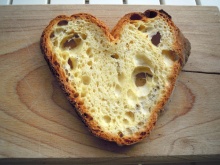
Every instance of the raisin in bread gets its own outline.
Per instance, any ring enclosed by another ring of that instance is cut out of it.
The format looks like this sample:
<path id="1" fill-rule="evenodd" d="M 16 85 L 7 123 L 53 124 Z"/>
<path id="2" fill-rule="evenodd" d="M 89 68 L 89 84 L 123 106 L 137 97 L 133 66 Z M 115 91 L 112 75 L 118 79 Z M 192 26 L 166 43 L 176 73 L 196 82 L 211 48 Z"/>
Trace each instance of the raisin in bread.
<path id="1" fill-rule="evenodd" d="M 106 25 L 95 17 L 89 14 L 83 13 L 77 14 L 70 16 L 61 15 L 52 20 L 42 33 L 41 40 L 41 48 L 46 60 L 55 76 L 57 77 L 70 102 L 86 125 L 93 134 L 103 139 L 115 142 L 119 145 L 129 145 L 140 141 L 148 135 L 154 126 L 158 118 L 158 114 L 163 108 L 170 96 L 172 92 L 179 73 L 186 62 L 190 53 L 190 43 L 182 34 L 172 21 L 170 16 L 164 10 L 148 10 L 143 13 L 138 12 L 125 15 L 110 32 Z"/>

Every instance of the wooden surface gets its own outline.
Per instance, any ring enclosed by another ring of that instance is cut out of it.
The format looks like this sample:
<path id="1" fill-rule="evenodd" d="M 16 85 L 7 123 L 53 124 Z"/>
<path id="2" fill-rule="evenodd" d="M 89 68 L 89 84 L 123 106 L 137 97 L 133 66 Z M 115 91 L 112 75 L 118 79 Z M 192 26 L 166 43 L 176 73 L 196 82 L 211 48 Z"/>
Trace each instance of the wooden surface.
<path id="1" fill-rule="evenodd" d="M 220 161 L 220 20 L 218 8 L 212 7 L 188 7 L 154 6 L 95 6 L 91 5 L 73 6 L 0 6 L 0 152 L 1 162 L 21 160 L 41 160 L 45 161 L 47 157 L 57 162 L 67 161 L 68 162 L 104 164 L 121 163 L 179 162 Z M 117 145 L 104 141 L 92 136 L 87 129 L 79 119 L 68 102 L 51 73 L 41 53 L 39 46 L 39 41 L 42 31 L 52 18 L 61 14 L 65 14 L 69 15 L 80 12 L 89 12 L 105 22 L 112 29 L 120 17 L 129 12 L 136 11 L 144 11 L 150 8 L 155 8 L 159 9 L 162 8 L 172 16 L 174 21 L 184 34 L 190 41 L 192 45 L 192 51 L 188 62 L 180 76 L 171 100 L 157 122 L 156 127 L 149 137 L 142 142 L 132 146 L 124 147 L 118 147 Z"/>

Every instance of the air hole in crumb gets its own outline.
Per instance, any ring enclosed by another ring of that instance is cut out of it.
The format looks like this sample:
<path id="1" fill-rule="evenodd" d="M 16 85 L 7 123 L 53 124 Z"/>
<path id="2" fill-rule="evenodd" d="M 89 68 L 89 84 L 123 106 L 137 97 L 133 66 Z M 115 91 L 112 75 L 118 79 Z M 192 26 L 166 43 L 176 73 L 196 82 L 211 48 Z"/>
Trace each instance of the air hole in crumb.
<path id="1" fill-rule="evenodd" d="M 123 119 L 123 124 L 127 125 L 129 122 L 127 119 Z"/>
<path id="2" fill-rule="evenodd" d="M 96 85 L 98 88 L 99 86 L 99 82 L 97 80 Z"/>
<path id="3" fill-rule="evenodd" d="M 126 128 L 126 130 L 127 134 L 132 135 L 133 132 L 132 131 L 130 128 Z"/>
<path id="4" fill-rule="evenodd" d="M 84 91 L 82 92 L 81 93 L 81 97 L 85 97 L 86 96 L 86 92 Z"/>
<path id="5" fill-rule="evenodd" d="M 138 87 L 144 86 L 146 83 L 148 78 L 152 78 L 153 76 L 152 77 L 152 73 L 150 69 L 151 68 L 145 67 L 136 67 L 134 71 L 133 70 L 133 74 L 135 81 L 135 85 Z"/>
<path id="6" fill-rule="evenodd" d="M 136 104 L 135 106 L 135 110 L 139 111 L 141 107 L 139 104 Z"/>
<path id="7" fill-rule="evenodd" d="M 77 45 L 74 39 L 69 39 L 71 40 L 66 40 L 63 45 L 64 48 L 68 48 L 72 49 L 76 47 Z"/>
<path id="8" fill-rule="evenodd" d="M 118 135 L 122 138 L 124 135 L 121 131 L 117 133 L 119 134 Z"/>
<path id="9" fill-rule="evenodd" d="M 129 50 L 129 45 L 130 44 L 126 43 L 126 46 Z"/>
<path id="10" fill-rule="evenodd" d="M 66 20 L 63 20 L 59 21 L 57 25 L 59 26 L 63 26 L 68 24 L 68 21 Z"/>
<path id="11" fill-rule="evenodd" d="M 132 105 L 137 101 L 137 97 L 135 93 L 130 89 L 127 91 L 127 97 L 128 103 Z"/>
<path id="12" fill-rule="evenodd" d="M 77 71 L 75 74 L 74 72 L 74 76 L 77 77 L 79 77 L 77 76 L 79 75 Z"/>
<path id="13" fill-rule="evenodd" d="M 63 48 L 67 48 L 72 49 L 78 46 L 81 42 L 81 38 L 79 38 L 78 34 L 75 33 L 73 36 L 69 36 L 65 38 L 61 41 L 61 46 L 62 44 Z"/>
<path id="14" fill-rule="evenodd" d="M 85 40 L 86 40 L 87 36 L 86 34 L 81 34 L 82 39 Z"/>
<path id="15" fill-rule="evenodd" d="M 67 31 L 65 29 L 61 28 L 56 28 L 55 33 L 57 34 Z"/>
<path id="16" fill-rule="evenodd" d="M 82 81 L 84 85 L 89 85 L 91 81 L 91 78 L 90 77 L 86 75 L 87 76 L 83 76 L 82 79 Z"/>
<path id="17" fill-rule="evenodd" d="M 53 44 L 55 47 L 58 46 L 58 41 L 56 39 L 53 43 Z"/>
<path id="18" fill-rule="evenodd" d="M 68 72 L 69 73 L 67 69 L 65 69 L 66 76 L 67 74 L 68 76 Z"/>
<path id="19" fill-rule="evenodd" d="M 113 58 L 118 59 L 119 57 L 119 55 L 118 54 L 114 54 L 110 56 Z"/>
<path id="20" fill-rule="evenodd" d="M 69 57 L 68 62 L 68 63 L 70 67 L 70 69 L 73 69 L 74 65 L 73 67 L 73 63 L 71 59 Z"/>
<path id="21" fill-rule="evenodd" d="M 91 54 L 91 48 L 88 48 L 86 51 L 87 54 Z"/>
<path id="22" fill-rule="evenodd" d="M 118 79 L 119 83 L 123 83 L 125 80 L 125 74 L 122 72 L 123 73 L 119 72 L 118 73 Z"/>
<path id="23" fill-rule="evenodd" d="M 134 121 L 134 113 L 130 111 L 128 112 L 127 113 L 126 111 L 125 116 L 131 120 L 132 121 Z"/>
<path id="24" fill-rule="evenodd" d="M 50 35 L 50 38 L 56 37 L 55 36 L 53 31 Z"/>
<path id="25" fill-rule="evenodd" d="M 159 46 L 158 45 L 160 42 L 161 36 L 159 32 L 158 32 L 153 36 L 152 37 L 151 41 L 155 46 Z"/>
<path id="26" fill-rule="evenodd" d="M 88 61 L 88 63 L 87 63 L 90 67 L 90 69 L 92 69 L 91 65 L 92 67 L 92 61 Z"/>
<path id="27" fill-rule="evenodd" d="M 134 58 L 135 64 L 138 66 L 149 66 L 149 68 L 154 68 L 155 63 L 154 65 L 151 60 L 144 54 L 137 54 Z M 143 69 L 139 69 L 137 70 L 141 70 Z"/>
<path id="28" fill-rule="evenodd" d="M 144 32 L 146 31 L 146 27 L 144 25 L 140 25 L 138 28 L 139 31 Z"/>
<path id="29" fill-rule="evenodd" d="M 143 126 L 144 124 L 144 122 L 140 122 L 139 121 L 138 126 Z"/>
<path id="30" fill-rule="evenodd" d="M 140 74 L 139 72 L 136 76 L 135 80 L 135 84 L 137 87 L 142 86 L 144 86 L 146 83 L 146 77 L 147 77 L 146 73 L 142 72 Z"/>
<path id="31" fill-rule="evenodd" d="M 142 16 L 138 14 L 133 14 L 130 16 L 130 20 L 141 20 L 142 18 Z"/>
<path id="32" fill-rule="evenodd" d="M 174 62 L 179 60 L 179 57 L 174 51 L 170 50 L 162 50 L 162 54 L 166 57 L 165 58 L 171 59 L 170 60 L 174 61 Z"/>
<path id="33" fill-rule="evenodd" d="M 121 94 L 121 90 L 122 90 L 120 85 L 117 84 L 115 87 L 115 93 L 117 97 L 118 95 L 118 98 Z"/>
<path id="34" fill-rule="evenodd" d="M 157 16 L 157 12 L 149 10 L 146 10 L 144 13 L 144 15 L 148 18 L 153 18 Z"/>
<path id="35" fill-rule="evenodd" d="M 111 117 L 107 115 L 106 114 L 103 118 L 105 122 L 106 123 L 110 123 L 111 121 Z"/>
<path id="36" fill-rule="evenodd" d="M 64 59 L 63 64 L 65 64 L 65 60 L 66 61 L 68 57 L 68 53 L 67 52 L 63 52 L 59 54 L 61 55 L 60 56 Z"/>
<path id="37" fill-rule="evenodd" d="M 93 57 L 92 49 L 90 48 L 89 47 L 86 51 L 86 53 L 90 58 Z"/>

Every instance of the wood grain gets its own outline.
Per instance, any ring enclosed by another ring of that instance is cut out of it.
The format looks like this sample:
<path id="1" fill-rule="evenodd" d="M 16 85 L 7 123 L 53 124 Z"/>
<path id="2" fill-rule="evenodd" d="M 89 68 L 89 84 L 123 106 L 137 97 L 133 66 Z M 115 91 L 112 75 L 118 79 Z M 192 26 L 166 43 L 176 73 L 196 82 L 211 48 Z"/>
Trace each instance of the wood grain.
<path id="1" fill-rule="evenodd" d="M 92 136 L 77 116 L 68 102 L 51 73 L 40 51 L 39 44 L 39 39 L 43 30 L 50 20 L 56 16 L 61 14 L 65 14 L 69 15 L 80 12 L 89 12 L 101 19 L 111 28 L 114 26 L 120 17 L 129 12 L 136 11 L 144 11 L 150 8 L 161 8 L 161 6 L 99 6 L 95 5 L 63 6 L 49 6 L 0 6 L 0 81 L 0 152 L 1 162 L 22 160 L 27 162 L 32 160 L 37 161 L 45 161 L 51 158 L 50 161 L 84 164 L 89 162 L 97 164 L 122 163 L 184 162 L 220 161 L 220 52 L 220 20 L 218 8 L 212 7 L 179 7 L 163 6 L 163 9 L 172 15 L 174 21 L 190 41 L 192 45 L 192 52 L 188 62 L 180 76 L 171 100 L 166 106 L 165 110 L 161 115 L 156 127 L 149 137 L 142 142 L 132 146 L 124 147 L 119 147 L 114 144 L 104 141 Z"/>

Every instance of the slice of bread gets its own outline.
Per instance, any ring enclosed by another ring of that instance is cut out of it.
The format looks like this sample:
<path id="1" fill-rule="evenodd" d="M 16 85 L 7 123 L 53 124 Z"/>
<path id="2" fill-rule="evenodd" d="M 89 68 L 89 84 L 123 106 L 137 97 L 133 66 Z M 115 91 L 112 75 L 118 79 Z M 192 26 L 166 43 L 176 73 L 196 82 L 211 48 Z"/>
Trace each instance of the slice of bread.
<path id="1" fill-rule="evenodd" d="M 124 16 L 113 29 L 111 34 L 105 24 L 92 15 L 84 13 L 77 14 L 70 16 L 61 15 L 52 20 L 43 32 L 41 38 L 41 48 L 46 60 L 55 76 L 57 77 L 70 102 L 85 124 L 94 135 L 106 140 L 115 142 L 119 145 L 129 145 L 140 141 L 148 135 L 154 126 L 157 120 L 158 114 L 163 108 L 170 96 L 172 92 L 179 73 L 186 62 L 190 53 L 190 43 L 182 34 L 172 21 L 170 16 L 164 10 L 148 10 L 143 13 L 130 13 Z"/>

